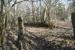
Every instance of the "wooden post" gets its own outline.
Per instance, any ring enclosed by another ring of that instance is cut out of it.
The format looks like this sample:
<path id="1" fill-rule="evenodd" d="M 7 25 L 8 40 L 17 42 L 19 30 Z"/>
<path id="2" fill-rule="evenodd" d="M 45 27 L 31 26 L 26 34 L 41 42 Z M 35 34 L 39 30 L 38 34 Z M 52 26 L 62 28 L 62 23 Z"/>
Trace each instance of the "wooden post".
<path id="1" fill-rule="evenodd" d="M 22 20 L 22 18 L 20 17 L 18 17 L 18 30 L 19 28 L 18 32 L 19 30 L 18 35 L 18 49 L 21 50 L 22 48 L 21 44 L 23 32 Z"/>
<path id="2" fill-rule="evenodd" d="M 75 40 L 75 12 L 72 12 L 71 15 L 72 24 L 73 28 L 74 38 Z"/>

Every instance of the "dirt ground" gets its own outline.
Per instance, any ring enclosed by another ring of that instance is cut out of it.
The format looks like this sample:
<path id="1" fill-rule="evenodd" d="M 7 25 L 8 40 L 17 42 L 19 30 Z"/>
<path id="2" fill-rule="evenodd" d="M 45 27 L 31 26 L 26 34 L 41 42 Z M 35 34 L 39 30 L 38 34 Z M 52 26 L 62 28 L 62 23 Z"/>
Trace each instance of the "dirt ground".
<path id="1" fill-rule="evenodd" d="M 39 27 L 29 26 L 25 26 L 24 29 L 24 33 L 22 42 L 23 44 L 22 43 L 24 50 L 75 50 L 75 40 L 73 38 L 73 30 L 71 22 L 65 21 L 61 21 L 57 23 L 56 22 L 56 26 L 58 27 L 51 29 L 44 27 Z M 17 29 L 16 32 L 13 28 L 12 32 L 13 31 L 12 35 L 10 31 L 9 33 L 10 35 L 9 40 L 10 38 L 13 39 L 14 38 L 15 40 L 17 36 L 15 35 L 12 36 L 13 33 L 17 33 Z M 7 31 L 7 33 L 8 33 L 8 32 Z"/>
<path id="2" fill-rule="evenodd" d="M 57 26 L 59 26 L 58 28 L 53 28 L 54 29 L 44 28 L 44 27 L 31 27 L 31 26 L 27 26 L 25 28 L 28 32 L 31 32 L 32 34 L 40 38 L 43 38 L 48 41 L 50 44 L 53 44 L 55 48 L 59 48 L 59 49 L 55 49 L 53 48 L 55 50 L 60 50 L 60 48 L 64 48 L 64 49 L 61 49 L 61 50 L 66 50 L 67 48 L 68 50 L 74 50 L 75 49 L 75 41 L 72 39 L 72 36 L 73 36 L 73 31 L 72 31 L 73 29 L 72 29 L 72 25 L 71 22 L 66 21 L 66 22 L 62 21 L 57 23 Z M 46 50 L 50 50 L 51 48 Z M 38 42 L 39 40 L 36 39 Z M 43 42 L 41 43 L 41 46 Z M 61 47 L 59 47 L 60 45 Z M 40 43 L 39 43 L 40 44 Z M 45 43 L 44 44 L 45 44 Z M 48 45 L 48 44 L 47 44 Z M 58 46 L 58 47 L 57 46 Z M 42 50 L 42 49 L 41 50 Z"/>

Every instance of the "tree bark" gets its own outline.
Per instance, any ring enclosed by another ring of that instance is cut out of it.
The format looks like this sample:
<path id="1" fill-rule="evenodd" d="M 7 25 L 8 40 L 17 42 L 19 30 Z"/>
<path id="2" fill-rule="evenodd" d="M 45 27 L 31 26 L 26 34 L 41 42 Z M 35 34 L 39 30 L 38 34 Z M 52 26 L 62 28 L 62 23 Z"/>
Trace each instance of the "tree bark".
<path id="1" fill-rule="evenodd" d="M 3 8 L 4 0 L 1 0 L 1 5 L 0 16 L 0 24 L 1 22 L 0 27 L 0 35 L 1 41 L 0 41 L 2 48 L 2 50 L 4 50 L 4 39 L 3 28 L 4 27 L 3 24 L 3 16 L 1 16 L 3 13 Z"/>
<path id="2" fill-rule="evenodd" d="M 71 19 L 73 28 L 74 38 L 75 40 L 75 12 L 72 12 L 71 15 Z"/>

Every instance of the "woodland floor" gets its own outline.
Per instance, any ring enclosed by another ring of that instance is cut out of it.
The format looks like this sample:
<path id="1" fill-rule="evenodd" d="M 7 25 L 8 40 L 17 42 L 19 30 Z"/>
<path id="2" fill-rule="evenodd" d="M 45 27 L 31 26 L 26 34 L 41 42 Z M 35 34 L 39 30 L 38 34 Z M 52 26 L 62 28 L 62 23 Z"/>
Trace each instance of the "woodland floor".
<path id="1" fill-rule="evenodd" d="M 23 42 L 23 46 L 24 50 L 75 50 L 75 40 L 73 38 L 73 33 L 72 29 L 73 31 L 71 22 L 65 21 L 61 21 L 57 23 L 57 26 L 59 27 L 51 29 L 44 27 L 39 27 L 29 26 L 25 26 L 24 31 L 25 32 L 23 36 L 24 39 L 22 40 Z M 12 36 L 12 34 L 17 32 L 13 29 L 12 31 L 13 33 L 11 33 L 11 31 L 6 32 L 9 33 L 10 37 L 6 36 L 9 37 L 6 39 L 11 39 L 12 42 L 13 40 L 12 41 L 13 38 L 16 39 L 16 36 Z"/>
<path id="2" fill-rule="evenodd" d="M 66 21 L 66 22 L 61 21 L 61 23 L 60 21 L 57 25 L 60 27 L 51 29 L 48 28 L 40 27 L 26 26 L 25 29 L 29 32 L 31 32 L 32 36 L 36 36 L 38 38 L 34 38 L 35 40 L 36 41 L 32 41 L 37 45 L 35 46 L 39 49 L 33 49 L 36 50 L 75 50 L 75 40 L 71 37 L 73 37 L 73 33 L 72 29 L 73 31 L 71 23 Z"/>

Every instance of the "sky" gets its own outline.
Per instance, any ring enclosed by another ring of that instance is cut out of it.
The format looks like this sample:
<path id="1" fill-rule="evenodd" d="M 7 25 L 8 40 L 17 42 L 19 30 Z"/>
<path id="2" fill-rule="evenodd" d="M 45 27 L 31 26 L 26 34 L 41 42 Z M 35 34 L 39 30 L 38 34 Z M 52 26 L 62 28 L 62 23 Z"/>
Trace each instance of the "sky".
<path id="1" fill-rule="evenodd" d="M 62 0 L 59 2 L 62 2 L 65 6 L 65 8 L 68 8 L 69 2 L 66 0 Z"/>
<path id="2" fill-rule="evenodd" d="M 71 3 L 73 1 L 61 0 L 62 3 L 66 5 L 64 6 L 68 6 L 70 2 Z"/>
<path id="3" fill-rule="evenodd" d="M 66 0 L 60 0 L 60 2 L 62 2 L 66 7 L 68 5 L 68 1 Z M 18 0 L 16 1 L 20 1 L 22 0 Z"/>
<path id="4" fill-rule="evenodd" d="M 68 1 L 66 0 L 61 0 L 62 3 L 66 5 L 68 5 Z"/>
<path id="5" fill-rule="evenodd" d="M 60 2 L 64 4 L 66 8 L 67 8 L 69 4 L 67 0 L 60 0 Z M 16 1 L 20 1 L 22 0 L 18 0 Z"/>

